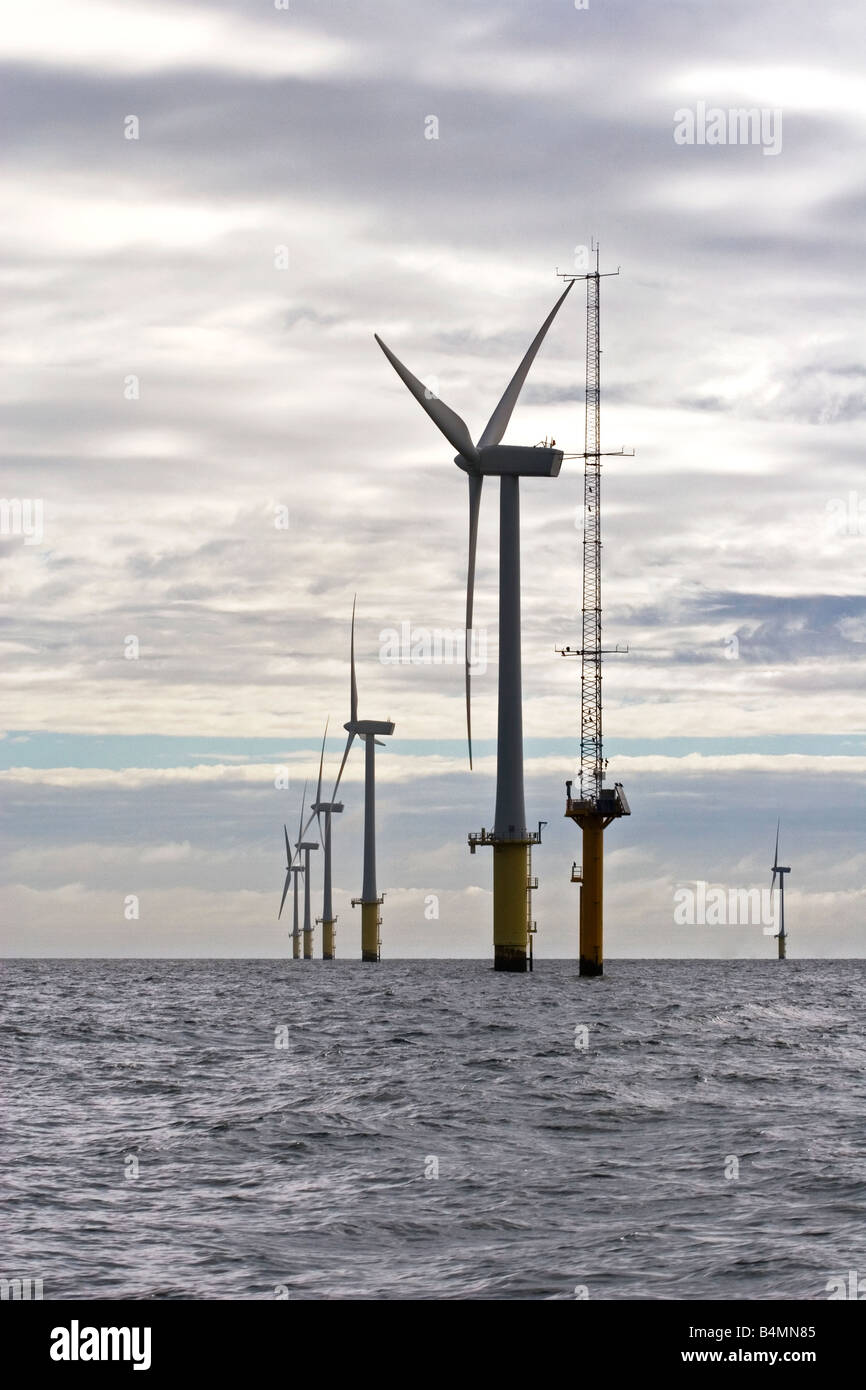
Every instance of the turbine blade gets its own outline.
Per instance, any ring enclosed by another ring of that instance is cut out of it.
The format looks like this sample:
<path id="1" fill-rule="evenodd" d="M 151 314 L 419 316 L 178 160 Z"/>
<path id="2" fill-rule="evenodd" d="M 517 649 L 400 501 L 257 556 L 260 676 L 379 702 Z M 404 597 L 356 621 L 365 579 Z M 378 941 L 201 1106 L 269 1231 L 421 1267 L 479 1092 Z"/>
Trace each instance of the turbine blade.
<path id="1" fill-rule="evenodd" d="M 393 367 L 410 391 L 452 446 L 470 462 L 479 463 L 479 454 L 464 420 L 440 400 L 417 378 L 407 369 L 376 334 L 376 341 Z"/>
<path id="2" fill-rule="evenodd" d="M 566 297 L 570 292 L 575 282 L 571 281 L 556 303 L 536 336 L 493 413 L 478 443 L 479 449 L 499 444 L 505 432 L 529 370 L 554 319 Z"/>
<path id="3" fill-rule="evenodd" d="M 780 830 L 780 818 L 777 822 L 777 832 L 774 856 L 774 870 L 778 865 L 779 832 Z"/>
<path id="4" fill-rule="evenodd" d="M 357 722 L 357 707 L 358 703 L 354 649 L 354 639 L 356 594 L 353 599 L 353 605 L 351 625 L 350 652 L 350 666 L 351 670 L 350 685 L 350 722 Z"/>
<path id="5" fill-rule="evenodd" d="M 323 768 L 323 764 L 324 754 L 328 731 L 329 719 L 326 719 L 326 726 L 323 738 L 318 779 L 316 798 L 317 803 L 321 801 L 321 795 Z"/>
<path id="6" fill-rule="evenodd" d="M 471 633 L 473 617 L 477 538 L 483 475 L 469 474 L 469 535 L 466 604 L 465 645 L 465 690 L 467 735 L 470 770 L 473 766 L 471 724 L 471 676 L 470 669 Z"/>
<path id="7" fill-rule="evenodd" d="M 287 869 L 289 869 L 291 865 L 293 856 L 290 847 L 288 839 L 287 828 L 284 823 L 284 833 L 287 858 Z"/>
<path id="8" fill-rule="evenodd" d="M 278 914 L 278 921 L 281 915 L 289 888 L 291 879 L 291 871 L 288 871 L 286 877 L 280 907 Z"/>
<path id="9" fill-rule="evenodd" d="M 303 816 L 305 805 L 308 783 L 305 781 L 301 804 L 301 812 L 299 821 L 298 844 L 303 838 Z"/>
<path id="10" fill-rule="evenodd" d="M 331 798 L 332 802 L 336 801 L 336 797 L 348 755 L 355 737 L 354 733 L 350 733 L 348 737 L 343 757 Z"/>

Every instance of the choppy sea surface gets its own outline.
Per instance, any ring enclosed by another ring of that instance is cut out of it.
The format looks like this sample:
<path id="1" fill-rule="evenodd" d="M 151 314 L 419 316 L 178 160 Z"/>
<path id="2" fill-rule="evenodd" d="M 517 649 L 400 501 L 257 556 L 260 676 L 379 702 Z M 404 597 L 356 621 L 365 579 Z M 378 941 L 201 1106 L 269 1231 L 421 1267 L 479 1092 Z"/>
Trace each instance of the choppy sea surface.
<path id="1" fill-rule="evenodd" d="M 43 1278 L 44 1298 L 265 1299 L 826 1299 L 829 1279 L 866 1269 L 866 961 L 609 961 L 602 980 L 580 980 L 574 962 L 538 961 L 532 976 L 496 975 L 487 961 L 295 962 L 286 960 L 110 961 L 14 960 L 0 964 L 3 1200 L 0 1234 L 3 1277 Z"/>

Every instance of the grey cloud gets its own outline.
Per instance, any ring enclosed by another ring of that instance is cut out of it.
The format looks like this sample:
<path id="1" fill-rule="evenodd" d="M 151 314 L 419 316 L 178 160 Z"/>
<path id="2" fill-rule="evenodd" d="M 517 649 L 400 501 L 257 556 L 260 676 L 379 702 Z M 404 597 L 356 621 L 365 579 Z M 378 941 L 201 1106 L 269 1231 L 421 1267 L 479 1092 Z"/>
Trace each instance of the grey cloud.
<path id="1" fill-rule="evenodd" d="M 390 711 L 404 729 L 456 736 L 462 725 L 460 669 L 381 667 L 377 634 L 390 623 L 461 624 L 466 557 L 465 483 L 435 431 L 393 377 L 371 339 L 377 328 L 417 372 L 439 371 L 442 394 L 474 427 L 483 424 L 558 287 L 553 275 L 594 232 L 619 279 L 603 286 L 604 447 L 636 446 L 636 459 L 605 463 L 605 629 L 634 650 L 609 678 L 611 729 L 637 707 L 648 737 L 665 717 L 727 731 L 732 697 L 713 672 L 715 634 L 741 634 L 743 668 L 778 665 L 777 721 L 795 731 L 818 718 L 832 692 L 841 721 L 857 720 L 857 686 L 861 538 L 829 543 L 822 531 L 826 500 L 862 490 L 863 410 L 860 139 L 843 112 L 786 111 L 784 152 L 774 161 L 753 150 L 678 150 L 671 136 L 673 111 L 701 68 L 851 68 L 861 27 L 857 5 L 834 6 L 838 50 L 817 7 L 769 0 L 756 27 L 754 5 L 598 3 L 589 11 L 520 2 L 365 5 L 298 0 L 275 41 L 291 42 L 293 22 L 311 25 L 350 44 L 350 67 L 312 82 L 195 67 L 125 76 L 5 63 L 0 97 L 7 133 L 1 164 L 29 233 L 8 218 L 0 235 L 12 271 L 2 329 L 6 439 L 0 494 L 46 498 L 46 546 L 28 549 L 2 537 L 3 637 L 26 648 L 4 664 L 2 722 L 17 728 L 23 709 L 37 726 L 308 733 L 345 704 L 348 612 L 358 589 L 361 707 Z M 575 727 L 577 688 L 552 648 L 573 639 L 580 609 L 580 463 L 570 461 L 556 483 L 523 488 L 527 729 Z M 568 450 L 582 449 L 584 308 L 578 288 L 528 383 L 512 427 L 515 441 L 553 433 Z M 477 618 L 495 645 L 496 485 L 487 484 L 482 511 Z M 214 809 L 204 794 L 173 811 L 172 837 L 199 845 Z M 111 815 L 97 796 L 72 803 L 72 821 L 111 837 Z M 493 677 L 478 685 L 478 727 L 493 732 Z M 120 640 L 138 632 L 147 655 L 123 665 Z M 142 140 L 124 142 L 120 122 L 128 110 L 142 116 Z M 226 836 L 254 801 L 236 798 L 219 826 Z M 125 374 L 141 374 L 141 401 L 122 400 Z M 290 532 L 277 534 L 268 507 L 290 507 Z M 290 246 L 289 271 L 273 269 L 274 245 Z M 422 138 L 428 112 L 441 119 L 439 142 Z M 214 7 L 249 17 L 245 0 Z"/>

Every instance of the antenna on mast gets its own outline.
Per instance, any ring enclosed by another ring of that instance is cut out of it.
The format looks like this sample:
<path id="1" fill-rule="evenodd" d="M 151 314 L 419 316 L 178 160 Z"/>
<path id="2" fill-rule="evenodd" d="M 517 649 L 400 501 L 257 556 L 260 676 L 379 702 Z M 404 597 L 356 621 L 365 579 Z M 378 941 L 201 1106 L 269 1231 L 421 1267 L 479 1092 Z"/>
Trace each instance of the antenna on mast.
<path id="1" fill-rule="evenodd" d="M 592 237 L 590 250 L 595 253 L 595 271 L 556 274 L 562 279 L 587 281 L 585 424 L 584 452 L 575 456 L 584 458 L 584 505 L 582 627 L 580 648 L 557 648 L 559 654 L 581 658 L 581 693 L 579 790 L 576 800 L 571 795 L 572 782 L 567 783 L 566 816 L 573 819 L 583 830 L 583 868 L 572 870 L 572 881 L 580 882 L 580 975 L 603 974 L 603 831 L 612 820 L 631 813 L 621 783 L 608 790 L 603 785 L 606 762 L 603 755 L 602 722 L 602 656 L 629 650 L 618 646 L 605 650 L 602 645 L 601 552 L 601 459 L 605 456 L 626 456 L 627 450 L 602 451 L 600 435 L 600 279 L 620 274 L 619 266 L 615 272 L 600 272 L 600 246 Z"/>

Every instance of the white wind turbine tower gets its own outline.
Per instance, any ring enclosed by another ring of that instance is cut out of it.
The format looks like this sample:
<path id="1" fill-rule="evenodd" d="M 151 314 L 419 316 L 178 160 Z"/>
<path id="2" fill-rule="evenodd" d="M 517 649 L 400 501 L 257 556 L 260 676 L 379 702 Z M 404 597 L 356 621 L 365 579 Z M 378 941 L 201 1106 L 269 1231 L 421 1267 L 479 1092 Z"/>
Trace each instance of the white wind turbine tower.
<path id="1" fill-rule="evenodd" d="M 784 910 L 784 876 L 791 872 L 790 866 L 779 866 L 778 861 L 780 821 L 777 821 L 777 832 L 774 856 L 774 863 L 772 867 L 771 894 L 774 890 L 777 876 L 779 880 L 779 898 L 780 906 L 779 931 L 776 935 L 778 943 L 778 960 L 786 959 L 786 940 Z"/>
<path id="2" fill-rule="evenodd" d="M 470 687 L 470 653 L 478 523 L 482 485 L 486 475 L 500 478 L 499 645 L 497 776 L 494 828 L 468 837 L 472 854 L 478 845 L 493 846 L 494 969 L 525 972 L 530 929 L 531 845 L 540 842 L 541 825 L 534 832 L 527 828 L 524 789 L 521 642 L 519 483 L 521 477 L 558 477 L 564 453 L 552 447 L 507 447 L 501 443 L 530 367 L 562 303 L 573 288 L 572 280 L 557 301 L 528 350 L 476 444 L 463 419 L 447 406 L 399 361 L 377 334 L 375 339 L 398 375 L 449 443 L 459 452 L 453 462 L 469 476 L 469 530 L 466 613 L 465 693 L 470 769 L 472 765 Z"/>

